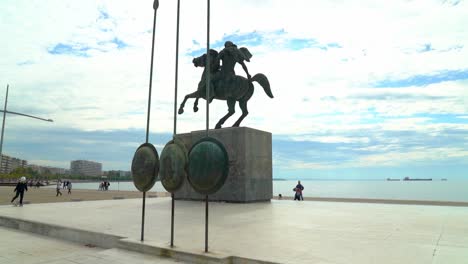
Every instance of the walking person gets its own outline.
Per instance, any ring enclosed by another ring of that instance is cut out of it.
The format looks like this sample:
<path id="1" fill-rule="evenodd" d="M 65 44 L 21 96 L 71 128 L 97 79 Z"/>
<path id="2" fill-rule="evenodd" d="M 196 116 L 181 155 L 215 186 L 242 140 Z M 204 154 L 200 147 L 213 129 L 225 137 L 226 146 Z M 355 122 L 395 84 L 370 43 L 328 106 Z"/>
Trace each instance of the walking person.
<path id="1" fill-rule="evenodd" d="M 56 190 L 56 197 L 60 195 L 61 197 L 62 195 L 61 191 L 60 193 L 61 185 L 61 181 L 59 180 L 57 181 Z"/>
<path id="2" fill-rule="evenodd" d="M 68 194 L 71 194 L 72 184 L 69 180 L 67 186 L 68 190 Z"/>
<path id="3" fill-rule="evenodd" d="M 15 193 L 16 191 L 16 195 L 12 198 L 11 203 L 13 203 L 18 197 L 19 195 L 20 199 L 19 204 L 21 208 L 23 206 L 23 202 L 24 192 L 28 190 L 26 181 L 26 177 L 22 176 L 24 177 L 21 177 L 14 190 Z M 13 205 L 17 206 L 17 202 Z"/>
<path id="4" fill-rule="evenodd" d="M 295 196 L 294 200 L 304 200 L 303 197 L 302 192 L 304 189 L 304 188 L 300 181 L 298 181 L 298 183 L 294 189 L 292 190 L 295 191 Z"/>

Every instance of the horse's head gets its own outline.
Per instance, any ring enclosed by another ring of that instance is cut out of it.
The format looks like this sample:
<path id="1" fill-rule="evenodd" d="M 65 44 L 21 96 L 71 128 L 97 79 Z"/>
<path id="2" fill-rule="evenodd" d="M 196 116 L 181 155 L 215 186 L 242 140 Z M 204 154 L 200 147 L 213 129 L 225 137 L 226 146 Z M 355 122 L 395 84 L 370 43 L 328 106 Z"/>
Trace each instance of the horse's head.
<path id="1" fill-rule="evenodd" d="M 206 54 L 202 54 L 204 55 L 197 57 L 192 60 L 194 61 L 192 61 L 195 67 L 205 67 L 206 65 Z"/>
<path id="2" fill-rule="evenodd" d="M 210 65 L 211 71 L 217 71 L 219 68 L 219 61 L 217 58 L 218 53 L 216 50 L 210 49 Z M 206 67 L 206 62 L 207 58 L 206 53 L 201 56 L 194 58 L 193 61 L 192 61 L 195 67 Z"/>

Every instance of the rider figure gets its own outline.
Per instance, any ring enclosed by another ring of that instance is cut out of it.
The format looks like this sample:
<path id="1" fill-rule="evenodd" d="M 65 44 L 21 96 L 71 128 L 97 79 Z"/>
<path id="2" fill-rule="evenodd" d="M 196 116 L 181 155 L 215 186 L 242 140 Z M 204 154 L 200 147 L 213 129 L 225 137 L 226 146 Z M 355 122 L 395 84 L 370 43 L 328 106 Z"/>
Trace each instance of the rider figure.
<path id="1" fill-rule="evenodd" d="M 234 68 L 237 63 L 241 64 L 242 67 L 246 73 L 248 79 L 251 83 L 251 77 L 245 64 L 244 60 L 248 62 L 252 56 L 246 48 L 242 48 L 238 49 L 234 43 L 230 41 L 226 41 L 224 45 L 226 47 L 221 51 L 219 53 L 217 59 L 222 61 L 221 72 L 221 79 L 228 80 L 235 76 Z"/>

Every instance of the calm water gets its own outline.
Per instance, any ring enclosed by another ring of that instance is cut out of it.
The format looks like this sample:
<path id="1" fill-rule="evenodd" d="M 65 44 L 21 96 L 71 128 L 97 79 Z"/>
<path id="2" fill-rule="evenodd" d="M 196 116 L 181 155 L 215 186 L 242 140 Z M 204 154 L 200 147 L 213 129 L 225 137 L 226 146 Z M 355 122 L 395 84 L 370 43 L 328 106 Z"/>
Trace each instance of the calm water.
<path id="1" fill-rule="evenodd" d="M 337 180 L 307 180 L 301 182 L 305 188 L 303 192 L 304 196 L 315 197 L 355 198 L 397 199 L 420 200 L 451 201 L 463 201 L 468 202 L 468 180 L 428 181 L 379 181 L 371 180 L 367 181 Z M 283 196 L 293 196 L 293 189 L 297 182 L 295 181 L 273 181 L 273 194 L 277 196 L 280 192 Z M 111 182 L 110 190 L 136 190 L 132 182 Z M 73 183 L 73 189 L 98 189 L 98 183 Z M 161 192 L 165 191 L 160 182 L 157 182 L 151 191 L 157 191 Z"/>

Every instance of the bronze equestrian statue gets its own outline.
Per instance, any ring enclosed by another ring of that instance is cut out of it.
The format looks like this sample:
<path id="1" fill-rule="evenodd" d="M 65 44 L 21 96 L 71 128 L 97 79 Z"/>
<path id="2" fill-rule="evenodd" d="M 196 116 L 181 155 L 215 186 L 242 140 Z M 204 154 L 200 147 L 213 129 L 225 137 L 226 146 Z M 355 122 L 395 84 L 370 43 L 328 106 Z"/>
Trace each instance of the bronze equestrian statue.
<path id="1" fill-rule="evenodd" d="M 237 100 L 242 111 L 240 118 L 234 123 L 233 127 L 238 127 L 242 121 L 248 114 L 247 103 L 253 94 L 254 90 L 253 82 L 256 82 L 262 86 L 266 94 L 271 98 L 273 97 L 267 77 L 261 73 L 255 74 L 252 78 L 249 73 L 244 61 L 249 61 L 252 56 L 246 48 L 242 47 L 238 49 L 237 46 L 230 41 L 226 41 L 224 50 L 218 53 L 216 50 L 210 49 L 210 96 L 209 100 L 210 104 L 213 99 L 226 100 L 228 105 L 228 113 L 218 121 L 215 128 L 220 129 L 226 120 L 235 113 L 235 105 Z M 201 56 L 193 59 L 193 63 L 195 67 L 204 67 L 202 77 L 198 85 L 197 91 L 186 95 L 177 112 L 181 115 L 184 111 L 184 106 L 188 98 L 195 98 L 194 112 L 198 112 L 198 101 L 200 97 L 206 100 L 206 89 L 207 69 L 205 68 L 207 59 L 206 53 Z M 244 76 L 235 75 L 234 69 L 236 63 L 240 63 L 249 78 L 242 77 Z"/>

